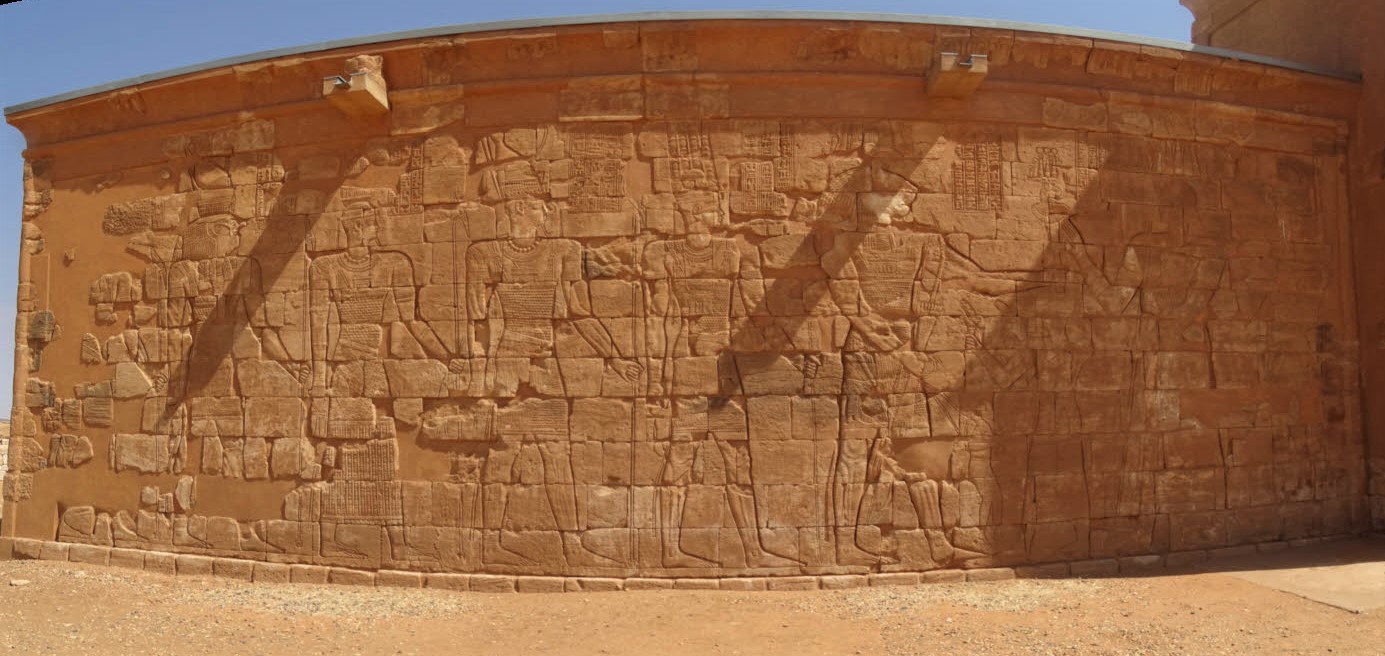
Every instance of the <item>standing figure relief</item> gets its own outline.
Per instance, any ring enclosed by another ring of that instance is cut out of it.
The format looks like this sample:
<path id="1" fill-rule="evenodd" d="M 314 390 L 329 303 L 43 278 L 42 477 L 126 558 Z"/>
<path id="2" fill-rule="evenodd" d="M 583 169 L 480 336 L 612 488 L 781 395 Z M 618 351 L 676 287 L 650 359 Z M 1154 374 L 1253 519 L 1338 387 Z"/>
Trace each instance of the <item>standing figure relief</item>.
<path id="1" fill-rule="evenodd" d="M 709 551 L 699 555 L 684 546 L 684 530 L 696 524 L 685 520 L 690 485 L 718 488 L 733 522 L 747 568 L 781 567 L 801 564 L 791 558 L 773 552 L 763 541 L 751 459 L 751 446 L 742 402 L 729 399 L 736 389 L 719 389 L 715 397 L 701 397 L 681 379 L 679 368 L 686 366 L 704 376 L 713 373 L 720 387 L 724 371 L 735 368 L 729 351 L 732 317 L 745 317 L 753 295 L 748 296 L 747 283 L 759 283 L 760 273 L 755 251 L 733 238 L 712 236 L 711 229 L 725 224 L 716 208 L 686 211 L 686 234 L 681 238 L 651 242 L 644 248 L 642 272 L 646 280 L 650 314 L 647 324 L 660 378 L 651 384 L 652 395 L 673 397 L 662 402 L 671 415 L 666 455 L 660 475 L 658 493 L 662 564 L 666 567 L 715 567 L 727 564 Z M 691 364 L 693 358 L 713 361 L 713 371 Z M 708 468 L 720 473 L 720 479 L 709 479 L 704 473 Z"/>
<path id="2" fill-rule="evenodd" d="M 413 267 L 407 256 L 399 252 L 381 251 L 374 246 L 378 225 L 377 210 L 367 205 L 356 205 L 346 210 L 341 221 L 347 245 L 346 251 L 315 258 L 308 271 L 312 330 L 311 334 L 312 374 L 310 395 L 314 396 L 337 395 L 364 395 L 364 390 L 341 381 L 344 389 L 337 389 L 338 383 L 334 374 L 341 367 L 379 366 L 378 361 L 385 357 L 384 347 L 394 331 L 410 335 L 410 326 L 416 323 L 416 293 Z"/>
<path id="3" fill-rule="evenodd" d="M 545 357 L 554 355 L 556 322 L 572 315 L 587 314 L 581 267 L 581 246 L 577 241 L 540 236 L 555 209 L 545 201 L 531 197 L 506 201 L 503 206 L 503 215 L 509 226 L 509 238 L 473 243 L 466 253 L 467 303 L 468 315 L 472 320 L 470 341 L 474 352 L 489 357 Z"/>
<path id="4" fill-rule="evenodd" d="M 940 235 L 911 233 L 892 229 L 892 223 L 909 214 L 914 191 L 906 189 L 890 196 L 865 195 L 858 232 L 839 232 L 831 249 L 821 257 L 823 269 L 827 272 L 833 300 L 849 323 L 841 349 L 839 440 L 829 477 L 830 517 L 838 564 L 871 565 L 895 560 L 878 527 L 869 525 L 861 515 L 871 496 L 888 495 L 895 476 L 903 474 L 893 462 L 890 439 L 894 423 L 905 417 L 895 416 L 887 401 L 901 377 L 925 379 L 932 364 L 929 355 L 913 351 L 919 319 L 939 313 L 944 246 Z M 925 409 L 923 430 L 930 415 Z M 927 394 L 917 402 L 928 404 Z"/>
<path id="5" fill-rule="evenodd" d="M 577 241 L 546 236 L 556 208 L 541 199 L 527 196 L 504 201 L 501 214 L 509 237 L 472 244 L 466 251 L 466 297 L 472 353 L 485 360 L 481 377 L 482 391 L 494 391 L 499 364 L 506 360 L 529 361 L 556 357 L 556 328 L 567 319 L 593 333 L 592 323 L 579 323 L 590 314 L 590 302 L 582 272 L 582 248 Z M 497 410 L 493 435 L 498 441 L 488 458 L 501 485 L 487 488 L 486 507 L 495 509 L 485 535 L 485 559 L 490 563 L 521 566 L 541 565 L 556 552 L 572 567 L 620 566 L 613 554 L 600 554 L 583 543 L 584 518 L 574 474 L 568 427 L 568 400 L 560 399 L 503 399 L 512 405 Z M 526 530 L 559 535 L 560 545 L 524 538 Z"/>

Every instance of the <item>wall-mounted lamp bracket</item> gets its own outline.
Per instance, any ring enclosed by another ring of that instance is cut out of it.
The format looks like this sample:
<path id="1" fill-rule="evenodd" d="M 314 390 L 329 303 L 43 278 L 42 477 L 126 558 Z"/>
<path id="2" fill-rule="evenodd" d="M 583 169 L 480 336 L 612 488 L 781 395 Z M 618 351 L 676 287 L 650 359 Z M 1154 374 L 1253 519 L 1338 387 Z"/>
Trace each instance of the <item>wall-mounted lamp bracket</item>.
<path id="1" fill-rule="evenodd" d="M 973 94 L 987 76 L 989 68 L 989 59 L 987 55 L 973 54 L 964 61 L 958 53 L 944 52 L 927 74 L 927 93 L 931 96 L 953 98 L 966 98 Z"/>
<path id="2" fill-rule="evenodd" d="M 322 83 L 322 94 L 346 114 L 359 117 L 381 115 L 389 112 L 390 108 L 385 81 L 379 71 L 360 70 L 342 75 L 325 76 Z"/>

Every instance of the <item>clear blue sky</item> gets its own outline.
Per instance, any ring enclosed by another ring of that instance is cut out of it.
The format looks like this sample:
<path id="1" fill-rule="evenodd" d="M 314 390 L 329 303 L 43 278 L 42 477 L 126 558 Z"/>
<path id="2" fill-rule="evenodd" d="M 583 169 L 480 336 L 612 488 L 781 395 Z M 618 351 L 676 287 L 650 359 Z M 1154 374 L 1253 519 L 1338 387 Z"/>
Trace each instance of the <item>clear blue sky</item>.
<path id="1" fill-rule="evenodd" d="M 464 0 L 238 0 L 230 3 L 160 0 L 27 0 L 0 6 L 0 62 L 4 62 L 5 78 L 0 87 L 0 107 L 129 77 L 255 51 L 379 33 L 463 23 L 580 14 L 680 10 L 783 9 L 902 13 L 988 18 L 1072 26 L 1187 41 L 1192 15 L 1174 0 L 808 0 L 747 0 L 738 3 L 721 0 L 615 0 L 579 5 L 551 0 L 507 0 L 485 3 Z M 21 187 L 23 137 L 9 126 L 0 129 L 0 327 L 0 372 L 11 371 L 13 355 L 9 335 L 14 322 Z M 9 414 L 11 377 L 0 374 L 0 417 Z"/>

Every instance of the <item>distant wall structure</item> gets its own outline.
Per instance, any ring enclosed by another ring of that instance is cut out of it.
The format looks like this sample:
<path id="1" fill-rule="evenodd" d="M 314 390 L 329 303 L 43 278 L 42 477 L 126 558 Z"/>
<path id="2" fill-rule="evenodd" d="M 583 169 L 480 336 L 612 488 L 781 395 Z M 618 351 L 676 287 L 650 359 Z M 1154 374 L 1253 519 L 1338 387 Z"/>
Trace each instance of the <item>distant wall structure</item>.
<path id="1" fill-rule="evenodd" d="M 1361 91 L 1349 144 L 1354 260 L 1360 290 L 1357 296 L 1361 340 L 1362 398 L 1364 413 L 1364 438 L 1369 448 L 1370 489 L 1375 529 L 1385 531 L 1385 307 L 1374 301 L 1385 278 L 1385 264 L 1378 255 L 1385 249 L 1385 228 L 1377 218 L 1385 214 L 1385 42 L 1377 38 L 1385 24 L 1385 3 L 1366 0 L 1182 0 L 1195 13 L 1194 42 L 1270 56 L 1287 57 L 1313 65 L 1324 66 L 1361 76 Z"/>
<path id="2" fill-rule="evenodd" d="M 1360 73 L 1363 65 L 1362 56 L 1369 47 L 1362 39 L 1363 35 L 1371 35 L 1378 24 L 1370 23 L 1362 12 L 1371 0 L 1179 0 L 1196 15 L 1191 37 L 1194 43 L 1270 56 L 1345 73 Z"/>
<path id="3" fill-rule="evenodd" d="M 8 470 L 8 455 L 9 439 L 7 435 L 0 438 L 0 487 L 3 483 L 4 477 Z M 3 517 L 3 505 L 0 505 L 0 517 Z"/>
<path id="4" fill-rule="evenodd" d="M 1357 304 L 1352 238 L 1360 82 L 1248 55 L 1003 24 L 858 17 L 733 15 L 622 17 L 433 31 L 241 60 L 9 109 L 6 118 L 28 138 L 11 470 L 4 482 L 3 536 L 55 543 L 365 570 L 583 577 L 707 578 L 913 572 L 1111 559 L 1357 533 L 1370 528 Z"/>

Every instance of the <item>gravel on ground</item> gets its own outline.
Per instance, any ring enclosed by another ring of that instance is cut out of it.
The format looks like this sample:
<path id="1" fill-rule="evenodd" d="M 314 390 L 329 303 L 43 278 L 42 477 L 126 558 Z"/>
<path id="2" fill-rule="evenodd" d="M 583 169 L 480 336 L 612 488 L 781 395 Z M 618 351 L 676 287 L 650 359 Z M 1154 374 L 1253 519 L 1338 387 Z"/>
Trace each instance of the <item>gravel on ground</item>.
<path id="1" fill-rule="evenodd" d="M 1221 574 L 1089 580 L 1027 580 L 803 592 L 652 591 L 596 593 L 499 594 L 325 585 L 248 583 L 212 578 L 175 578 L 153 573 L 58 562 L 0 561 L 0 654 L 309 654 L 638 654 L 642 655 L 967 654 L 1381 654 L 1385 648 L 1385 609 L 1358 615 Z"/>

